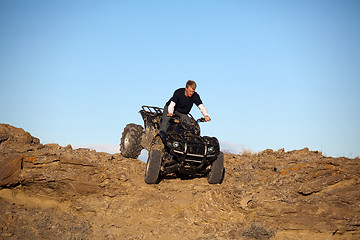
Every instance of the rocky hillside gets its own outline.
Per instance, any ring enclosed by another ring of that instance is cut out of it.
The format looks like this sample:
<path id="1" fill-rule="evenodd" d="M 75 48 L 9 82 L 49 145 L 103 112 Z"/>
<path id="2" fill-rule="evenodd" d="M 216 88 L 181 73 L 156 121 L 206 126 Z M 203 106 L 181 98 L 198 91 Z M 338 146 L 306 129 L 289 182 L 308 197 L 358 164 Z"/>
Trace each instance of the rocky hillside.
<path id="1" fill-rule="evenodd" d="M 225 155 L 226 172 L 224 182 L 220 185 L 208 185 L 206 178 L 184 179 L 163 179 L 158 185 L 146 185 L 143 180 L 145 164 L 139 160 L 125 158 L 118 154 L 111 155 L 86 149 L 73 149 L 70 145 L 63 147 L 56 144 L 41 145 L 39 140 L 23 130 L 4 124 L 0 124 L 0 239 L 205 239 L 360 239 L 360 159 L 337 158 L 325 157 L 321 153 L 304 149 L 289 152 L 266 150 L 257 154 Z"/>

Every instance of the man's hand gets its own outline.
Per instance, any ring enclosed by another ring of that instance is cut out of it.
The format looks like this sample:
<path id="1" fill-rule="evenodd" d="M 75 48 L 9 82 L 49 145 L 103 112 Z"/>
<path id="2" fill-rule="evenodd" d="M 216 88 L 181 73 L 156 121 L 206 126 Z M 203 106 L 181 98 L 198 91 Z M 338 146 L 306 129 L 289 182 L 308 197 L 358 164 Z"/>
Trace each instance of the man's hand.
<path id="1" fill-rule="evenodd" d="M 175 114 L 171 113 L 168 113 L 167 116 L 169 117 L 171 117 Z"/>
<path id="2" fill-rule="evenodd" d="M 210 115 L 207 115 L 204 117 L 206 122 L 211 121 L 210 117 L 208 116 Z"/>

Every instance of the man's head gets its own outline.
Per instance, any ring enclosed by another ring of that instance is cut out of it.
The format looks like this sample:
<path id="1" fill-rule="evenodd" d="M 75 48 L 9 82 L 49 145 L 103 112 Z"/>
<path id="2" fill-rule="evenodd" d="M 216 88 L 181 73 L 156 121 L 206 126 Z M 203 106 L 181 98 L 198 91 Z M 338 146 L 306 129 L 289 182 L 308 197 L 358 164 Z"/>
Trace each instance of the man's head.
<path id="1" fill-rule="evenodd" d="M 192 97 L 192 96 L 195 92 L 196 87 L 196 83 L 194 81 L 190 80 L 188 80 L 186 84 L 185 93 L 186 96 L 188 97 Z"/>
<path id="2" fill-rule="evenodd" d="M 186 84 L 186 87 L 190 87 L 189 86 L 194 90 L 196 89 L 196 85 L 195 81 L 189 80 L 188 80 Z"/>

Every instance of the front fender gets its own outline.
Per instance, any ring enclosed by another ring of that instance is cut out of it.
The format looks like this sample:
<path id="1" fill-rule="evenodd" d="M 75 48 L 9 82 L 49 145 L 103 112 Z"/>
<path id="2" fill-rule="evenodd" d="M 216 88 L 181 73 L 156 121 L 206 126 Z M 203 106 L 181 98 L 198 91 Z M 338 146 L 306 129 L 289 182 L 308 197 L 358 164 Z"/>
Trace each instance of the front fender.
<path id="1" fill-rule="evenodd" d="M 166 132 L 162 131 L 160 131 L 156 136 L 160 137 L 161 139 L 165 146 L 166 141 L 168 138 L 168 134 Z"/>

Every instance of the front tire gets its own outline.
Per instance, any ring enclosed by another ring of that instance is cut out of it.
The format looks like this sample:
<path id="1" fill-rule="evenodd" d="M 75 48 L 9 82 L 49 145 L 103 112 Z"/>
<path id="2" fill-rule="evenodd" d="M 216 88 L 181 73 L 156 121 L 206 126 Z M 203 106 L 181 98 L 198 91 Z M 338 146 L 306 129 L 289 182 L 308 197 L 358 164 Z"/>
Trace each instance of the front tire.
<path id="1" fill-rule="evenodd" d="M 211 170 L 208 175 L 208 177 L 207 179 L 209 184 L 221 184 L 223 180 L 225 171 L 224 166 L 224 157 L 223 152 L 219 152 L 221 153 L 218 155 L 216 160 L 212 163 Z"/>
<path id="2" fill-rule="evenodd" d="M 150 184 L 154 184 L 158 183 L 160 170 L 161 165 L 162 155 L 160 150 L 152 149 L 149 154 L 148 161 L 147 159 L 147 164 L 145 172 L 145 178 L 144 176 L 145 183 Z"/>
<path id="3" fill-rule="evenodd" d="M 128 158 L 132 158 L 137 159 L 140 154 L 142 149 L 141 143 L 143 132 L 143 128 L 141 125 L 137 125 L 133 123 L 129 123 L 131 124 L 126 125 L 122 134 L 120 145 L 120 147 L 121 155 Z"/>

